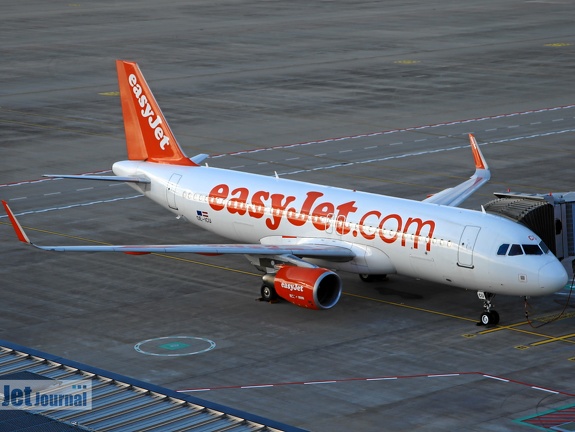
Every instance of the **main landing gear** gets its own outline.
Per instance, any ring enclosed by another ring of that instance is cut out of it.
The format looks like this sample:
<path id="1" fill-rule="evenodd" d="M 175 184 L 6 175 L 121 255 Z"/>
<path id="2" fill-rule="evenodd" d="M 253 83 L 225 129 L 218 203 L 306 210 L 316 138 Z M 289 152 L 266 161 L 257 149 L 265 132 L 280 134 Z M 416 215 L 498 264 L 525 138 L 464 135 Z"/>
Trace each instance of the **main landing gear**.
<path id="1" fill-rule="evenodd" d="M 278 301 L 279 297 L 276 292 L 274 288 L 269 286 L 264 283 L 263 283 L 261 287 L 261 296 L 260 300 L 268 302 L 274 302 Z"/>
<path id="2" fill-rule="evenodd" d="M 496 294 L 480 291 L 477 292 L 479 299 L 483 300 L 484 304 L 483 303 L 484 311 L 480 317 L 480 322 L 476 325 L 493 326 L 498 324 L 500 319 L 499 314 L 493 309 L 492 300 L 495 295 Z"/>

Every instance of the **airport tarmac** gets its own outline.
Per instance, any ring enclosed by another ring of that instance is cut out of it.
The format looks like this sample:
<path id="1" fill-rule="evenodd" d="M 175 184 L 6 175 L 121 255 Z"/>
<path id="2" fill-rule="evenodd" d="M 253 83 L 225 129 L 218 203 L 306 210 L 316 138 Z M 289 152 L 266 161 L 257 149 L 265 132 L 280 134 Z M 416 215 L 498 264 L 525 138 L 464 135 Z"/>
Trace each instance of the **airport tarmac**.
<path id="1" fill-rule="evenodd" d="M 337 2 L 173 1 L 168 4 L 146 0 L 58 3 L 37 1 L 4 4 L 0 32 L 0 198 L 8 201 L 33 240 L 41 244 L 112 243 L 215 243 L 227 241 L 190 226 L 122 184 L 41 179 L 42 174 L 71 174 L 108 171 L 114 161 L 125 159 L 124 135 L 114 61 L 118 58 L 137 61 L 186 154 L 210 153 L 210 165 L 421 200 L 472 175 L 474 167 L 466 133 L 474 133 L 492 170 L 492 180 L 462 206 L 479 210 L 498 191 L 541 193 L 575 190 L 573 171 L 575 124 L 575 42 L 573 2 L 565 1 L 422 2 Z M 394 275 L 383 281 L 365 285 L 355 275 L 343 274 L 344 294 L 334 310 L 315 312 L 284 303 L 259 303 L 260 275 L 241 257 L 44 253 L 20 244 L 3 214 L 0 220 L 0 338 L 313 431 L 524 431 L 538 427 L 536 415 L 575 404 L 575 311 L 568 305 L 562 318 L 539 327 L 564 309 L 565 295 L 529 299 L 528 320 L 522 298 L 495 297 L 501 325 L 490 329 L 476 326 L 482 306 L 475 293 Z"/>

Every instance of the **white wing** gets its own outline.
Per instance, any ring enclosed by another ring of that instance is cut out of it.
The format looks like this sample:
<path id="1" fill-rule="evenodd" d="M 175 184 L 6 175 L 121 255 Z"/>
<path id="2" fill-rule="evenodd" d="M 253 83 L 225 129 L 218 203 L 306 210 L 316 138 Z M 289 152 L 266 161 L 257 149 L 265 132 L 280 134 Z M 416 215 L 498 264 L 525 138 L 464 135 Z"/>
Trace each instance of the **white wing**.
<path id="1" fill-rule="evenodd" d="M 61 252 L 121 252 L 129 254 L 168 253 L 190 253 L 206 255 L 238 254 L 259 255 L 291 255 L 299 257 L 311 257 L 344 261 L 353 259 L 356 255 L 350 249 L 339 246 L 305 244 L 301 245 L 241 244 L 191 244 L 169 245 L 103 245 L 93 246 L 89 245 L 73 246 L 50 246 L 38 245 L 31 242 L 14 214 L 6 202 L 2 201 L 14 229 L 19 240 L 42 250 Z"/>
<path id="2" fill-rule="evenodd" d="M 473 176 L 466 181 L 452 188 L 445 189 L 438 193 L 422 201 L 425 202 L 449 206 L 457 206 L 470 196 L 488 181 L 491 176 L 489 168 L 480 149 L 474 136 L 469 133 L 469 137 L 475 161 L 476 170 Z"/>

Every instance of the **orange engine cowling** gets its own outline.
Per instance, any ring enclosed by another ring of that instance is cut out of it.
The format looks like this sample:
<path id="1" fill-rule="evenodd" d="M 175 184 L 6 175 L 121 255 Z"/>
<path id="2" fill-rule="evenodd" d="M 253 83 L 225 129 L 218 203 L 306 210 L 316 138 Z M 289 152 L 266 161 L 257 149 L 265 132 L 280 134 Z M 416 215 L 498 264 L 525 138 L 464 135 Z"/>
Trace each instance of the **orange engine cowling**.
<path id="1" fill-rule="evenodd" d="M 278 296 L 300 307 L 315 309 L 330 309 L 337 303 L 341 295 L 342 289 L 342 285 L 340 277 L 336 273 L 324 268 L 309 268 L 285 265 L 281 267 L 275 275 L 265 275 L 263 279 L 265 284 L 274 288 Z"/>

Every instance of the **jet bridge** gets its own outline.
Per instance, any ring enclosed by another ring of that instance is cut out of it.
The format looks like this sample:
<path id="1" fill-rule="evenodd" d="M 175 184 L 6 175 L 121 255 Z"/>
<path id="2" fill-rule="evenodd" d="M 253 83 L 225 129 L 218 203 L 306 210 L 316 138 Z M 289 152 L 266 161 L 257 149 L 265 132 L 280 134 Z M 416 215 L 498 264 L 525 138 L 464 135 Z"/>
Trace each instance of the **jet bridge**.
<path id="1" fill-rule="evenodd" d="M 575 227 L 574 215 L 575 211 L 575 192 L 540 194 L 532 194 L 513 192 L 493 193 L 497 198 L 484 205 L 484 209 L 488 212 L 509 218 L 527 226 L 540 237 L 563 264 L 572 278 L 575 254 L 575 241 L 574 237 Z"/>

